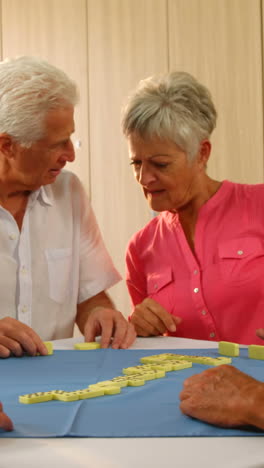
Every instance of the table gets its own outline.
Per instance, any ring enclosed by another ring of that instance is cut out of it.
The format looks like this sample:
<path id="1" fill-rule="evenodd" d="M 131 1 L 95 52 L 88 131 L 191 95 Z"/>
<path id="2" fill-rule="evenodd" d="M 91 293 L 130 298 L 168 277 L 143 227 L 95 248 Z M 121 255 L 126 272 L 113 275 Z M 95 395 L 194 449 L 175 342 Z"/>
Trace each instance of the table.
<path id="1" fill-rule="evenodd" d="M 22 468 L 27 467 L 48 468 L 167 468 L 174 466 L 182 468 L 264 468 L 264 442 L 262 437 L 192 438 L 137 438 L 116 439 L 74 438 L 30 439 L 0 439 L 0 468 Z M 217 347 L 217 343 L 211 342 L 168 337 L 154 337 L 152 338 L 137 338 L 131 349 L 186 349 L 213 348 Z M 54 349 L 72 349 L 74 343 L 79 342 L 81 338 L 53 341 Z"/>

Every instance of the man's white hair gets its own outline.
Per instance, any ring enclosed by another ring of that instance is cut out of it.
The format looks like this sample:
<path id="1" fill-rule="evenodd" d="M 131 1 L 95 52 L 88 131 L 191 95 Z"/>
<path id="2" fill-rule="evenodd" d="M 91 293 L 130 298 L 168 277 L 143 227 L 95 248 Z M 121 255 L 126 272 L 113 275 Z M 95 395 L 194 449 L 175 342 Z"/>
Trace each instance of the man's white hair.
<path id="1" fill-rule="evenodd" d="M 32 143 L 43 137 L 45 132 L 44 121 L 48 111 L 58 108 L 74 107 L 78 101 L 78 93 L 76 84 L 61 70 L 45 61 L 35 57 L 22 56 L 17 58 L 9 59 L 0 62 L 0 133 L 5 133 L 9 135 L 23 146 L 30 147 Z"/>
<path id="2" fill-rule="evenodd" d="M 146 138 L 158 137 L 162 139 L 173 141 L 184 151 L 188 154 L 189 159 L 193 159 L 198 152 L 200 144 L 203 139 L 208 139 L 216 125 L 217 114 L 209 91 L 192 76 L 185 72 L 172 72 L 165 75 L 157 77 L 150 77 L 141 81 L 136 89 L 128 98 L 127 102 L 122 111 L 122 126 L 123 132 L 127 137 L 133 132 L 137 132 L 141 137 Z"/>

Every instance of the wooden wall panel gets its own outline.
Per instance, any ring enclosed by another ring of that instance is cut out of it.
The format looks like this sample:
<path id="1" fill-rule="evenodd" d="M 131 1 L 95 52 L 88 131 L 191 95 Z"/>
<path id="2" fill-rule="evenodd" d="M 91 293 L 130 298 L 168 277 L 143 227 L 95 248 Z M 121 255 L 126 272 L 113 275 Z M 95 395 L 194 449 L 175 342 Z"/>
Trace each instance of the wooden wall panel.
<path id="1" fill-rule="evenodd" d="M 75 113 L 76 131 L 73 137 L 74 142 L 81 142 L 81 147 L 76 149 L 76 161 L 67 167 L 79 175 L 88 191 L 89 187 L 88 121 L 88 117 L 87 48 L 86 37 L 87 33 L 86 16 L 86 0 L 2 0 L 2 44 L 3 58 L 20 55 L 34 55 L 44 58 L 55 65 L 63 69 L 70 77 L 76 81 L 80 89 L 81 99 Z"/>
<path id="2" fill-rule="evenodd" d="M 205 84 L 211 90 L 219 115 L 217 127 L 214 133 L 212 154 L 209 166 L 209 174 L 219 180 L 229 179 L 234 181 L 252 183 L 263 182 L 263 119 L 262 76 L 261 4 L 259 0 L 168 0 L 169 40 L 169 69 L 184 70 L 193 74 Z"/>
<path id="3" fill-rule="evenodd" d="M 138 184 L 134 181 L 128 158 L 127 147 L 120 130 L 120 108 L 129 91 L 134 88 L 139 80 L 152 74 L 167 71 L 168 67 L 167 56 L 167 18 L 166 0 L 88 0 L 88 44 L 89 66 L 90 138 L 91 162 L 91 191 L 93 205 L 107 245 L 119 270 L 124 273 L 124 254 L 127 242 L 131 235 L 150 219 L 150 212 Z M 125 314 L 129 312 L 129 302 L 125 285 L 123 283 L 113 288 L 112 292 L 117 304 Z"/>

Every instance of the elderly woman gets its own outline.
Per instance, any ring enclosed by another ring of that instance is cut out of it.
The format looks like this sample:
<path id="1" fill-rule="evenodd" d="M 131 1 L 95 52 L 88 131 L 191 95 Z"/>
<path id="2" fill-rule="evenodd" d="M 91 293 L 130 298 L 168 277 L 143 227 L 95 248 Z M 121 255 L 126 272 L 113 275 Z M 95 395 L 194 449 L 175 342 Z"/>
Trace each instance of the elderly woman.
<path id="1" fill-rule="evenodd" d="M 152 210 L 161 213 L 131 238 L 126 254 L 127 270 L 127 283 L 134 309 L 130 319 L 135 326 L 138 335 L 145 336 L 164 334 L 197 339 L 262 344 L 264 317 L 264 185 L 248 185 L 214 180 L 207 175 L 206 168 L 211 151 L 210 135 L 215 127 L 217 115 L 209 91 L 192 76 L 183 72 L 174 72 L 162 77 L 145 79 L 130 97 L 123 113 L 123 131 L 128 140 L 130 159 L 136 179 L 141 185 L 145 196 Z"/>

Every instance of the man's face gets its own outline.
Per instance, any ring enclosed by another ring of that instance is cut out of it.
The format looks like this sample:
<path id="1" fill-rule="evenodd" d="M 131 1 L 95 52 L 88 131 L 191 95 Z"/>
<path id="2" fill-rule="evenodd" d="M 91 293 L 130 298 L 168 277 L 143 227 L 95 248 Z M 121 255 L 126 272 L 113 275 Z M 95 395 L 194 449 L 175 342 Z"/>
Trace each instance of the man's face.
<path id="1" fill-rule="evenodd" d="M 67 162 L 73 162 L 75 158 L 73 145 L 70 137 L 74 130 L 74 117 L 73 119 L 74 109 L 71 107 L 48 111 L 45 121 L 45 136 L 41 139 L 32 144 L 31 148 L 25 148 L 17 143 L 15 145 L 15 155 L 11 162 L 12 180 L 17 183 L 26 190 L 37 190 L 40 186 L 53 183 Z"/>

